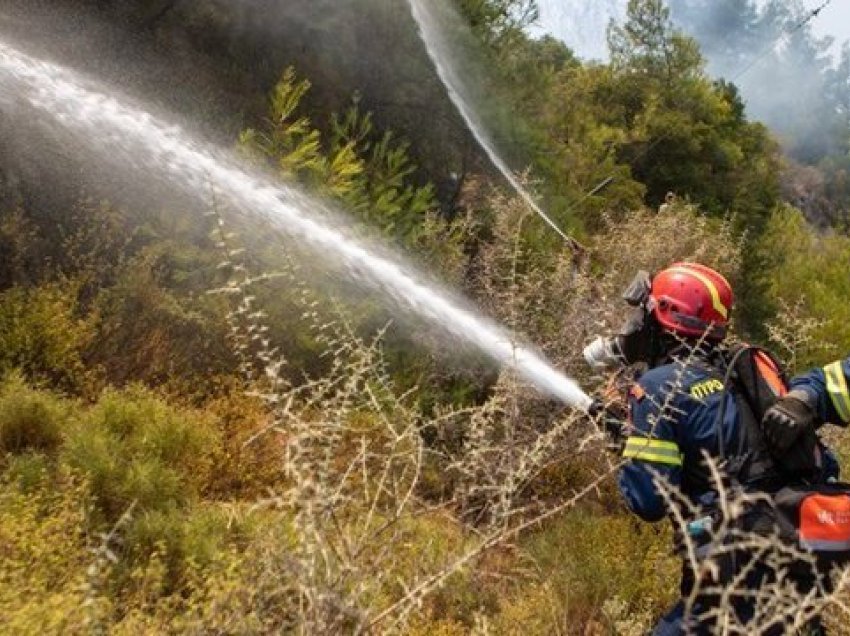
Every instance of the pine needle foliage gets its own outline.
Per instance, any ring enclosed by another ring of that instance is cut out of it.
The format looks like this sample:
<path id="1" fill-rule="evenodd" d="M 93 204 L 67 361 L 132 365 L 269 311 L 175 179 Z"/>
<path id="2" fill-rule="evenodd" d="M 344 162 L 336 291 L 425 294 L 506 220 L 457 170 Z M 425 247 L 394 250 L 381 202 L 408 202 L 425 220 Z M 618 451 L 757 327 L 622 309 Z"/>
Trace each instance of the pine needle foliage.
<path id="1" fill-rule="evenodd" d="M 355 213 L 363 223 L 404 241 L 408 241 L 436 206 L 432 187 L 413 185 L 414 166 L 409 159 L 406 144 L 397 140 L 391 132 L 377 133 L 370 114 L 361 112 L 357 97 L 344 115 L 332 115 L 328 134 L 324 137 L 307 116 L 299 115 L 299 104 L 310 88 L 310 81 L 296 78 L 295 70 L 289 67 L 271 93 L 269 118 L 261 129 L 247 129 L 240 135 L 240 146 L 250 155 L 262 159 L 280 176 L 286 180 L 294 179 L 312 190 L 341 202 L 344 208 Z"/>

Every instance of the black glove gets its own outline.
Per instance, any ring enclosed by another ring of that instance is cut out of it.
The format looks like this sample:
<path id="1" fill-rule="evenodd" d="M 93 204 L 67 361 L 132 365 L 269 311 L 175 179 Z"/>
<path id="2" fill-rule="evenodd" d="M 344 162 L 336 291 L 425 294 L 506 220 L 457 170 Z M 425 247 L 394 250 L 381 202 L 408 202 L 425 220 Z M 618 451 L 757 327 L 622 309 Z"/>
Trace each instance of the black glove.
<path id="1" fill-rule="evenodd" d="M 775 456 L 781 456 L 807 432 L 815 430 L 816 416 L 814 407 L 810 402 L 809 395 L 802 391 L 795 390 L 780 399 L 766 411 L 762 420 L 762 432 L 770 450 Z"/>
<path id="2" fill-rule="evenodd" d="M 803 432 L 783 454 L 775 456 L 777 468 L 784 477 L 796 482 L 803 481 L 810 482 L 816 480 L 821 476 L 823 469 L 822 452 L 819 448 L 819 441 L 814 428 L 809 428 Z"/>
<path id="3" fill-rule="evenodd" d="M 615 450 L 619 451 L 623 446 L 625 442 L 626 421 L 625 414 L 618 411 L 618 410 L 605 405 L 601 400 L 595 399 L 588 409 L 588 413 L 599 430 L 604 433 L 608 441 L 608 446 L 611 450 Z"/>

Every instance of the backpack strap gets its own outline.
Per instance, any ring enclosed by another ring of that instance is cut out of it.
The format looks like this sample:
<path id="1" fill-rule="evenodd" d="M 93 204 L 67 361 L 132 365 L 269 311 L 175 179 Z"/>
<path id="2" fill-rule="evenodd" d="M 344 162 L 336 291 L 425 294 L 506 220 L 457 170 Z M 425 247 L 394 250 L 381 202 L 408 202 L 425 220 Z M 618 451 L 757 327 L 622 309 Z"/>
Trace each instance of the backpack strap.
<path id="1" fill-rule="evenodd" d="M 770 488 L 776 485 L 777 477 L 776 465 L 766 446 L 760 424 L 764 412 L 779 396 L 784 388 L 784 376 L 776 359 L 766 350 L 748 345 L 743 345 L 734 351 L 727 365 L 723 379 L 724 391 L 731 392 L 735 400 L 739 415 L 737 446 L 732 456 L 728 458 L 727 471 L 730 476 L 741 484 L 747 486 L 757 485 L 762 488 Z M 723 400 L 714 424 L 717 437 L 718 453 L 721 460 L 727 459 L 723 442 L 723 426 L 728 400 Z M 763 360 L 768 360 L 774 377 L 764 379 L 760 366 L 769 364 Z M 770 385 L 769 390 L 765 390 L 764 384 Z M 760 364 L 759 356 L 765 356 Z M 773 382 L 777 384 L 774 392 Z"/>

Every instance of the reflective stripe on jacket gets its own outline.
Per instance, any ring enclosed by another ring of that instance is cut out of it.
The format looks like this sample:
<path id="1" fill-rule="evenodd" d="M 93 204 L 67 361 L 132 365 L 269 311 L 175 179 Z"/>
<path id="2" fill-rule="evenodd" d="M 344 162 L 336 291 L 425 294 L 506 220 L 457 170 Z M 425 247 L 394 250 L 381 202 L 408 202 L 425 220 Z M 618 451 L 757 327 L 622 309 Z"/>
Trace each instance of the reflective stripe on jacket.
<path id="1" fill-rule="evenodd" d="M 620 470 L 618 484 L 626 503 L 635 514 L 648 521 L 658 521 L 668 512 L 663 497 L 654 481 L 655 476 L 677 488 L 695 504 L 708 503 L 705 498 L 712 495 L 708 485 L 693 477 L 693 472 L 687 469 L 701 465 L 703 451 L 717 457 L 717 436 L 715 422 L 725 401 L 725 412 L 721 427 L 724 446 L 728 451 L 738 439 L 739 416 L 734 397 L 724 389 L 722 382 L 702 364 L 671 363 L 651 370 L 644 374 L 630 393 L 629 406 L 632 430 L 626 442 L 623 456 L 630 461 Z"/>
<path id="2" fill-rule="evenodd" d="M 817 415 L 823 421 L 846 427 L 850 421 L 850 392 L 848 388 L 850 373 L 850 357 L 831 363 L 822 368 L 813 369 L 791 380 L 791 389 L 803 389 L 817 406 Z"/>

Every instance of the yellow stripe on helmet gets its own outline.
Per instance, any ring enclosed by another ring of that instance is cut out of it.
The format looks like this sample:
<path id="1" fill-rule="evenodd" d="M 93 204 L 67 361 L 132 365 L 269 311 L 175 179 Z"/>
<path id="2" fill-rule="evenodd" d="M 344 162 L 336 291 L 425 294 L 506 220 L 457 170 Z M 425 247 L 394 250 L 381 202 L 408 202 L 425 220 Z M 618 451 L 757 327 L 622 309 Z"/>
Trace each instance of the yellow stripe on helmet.
<path id="1" fill-rule="evenodd" d="M 696 278 L 705 285 L 709 292 L 712 299 L 712 303 L 713 307 L 723 318 L 728 320 L 728 316 L 729 312 L 727 307 L 721 301 L 718 289 L 712 281 L 702 273 L 696 270 L 685 267 L 676 267 L 668 269 L 668 271 L 690 275 Z"/>

